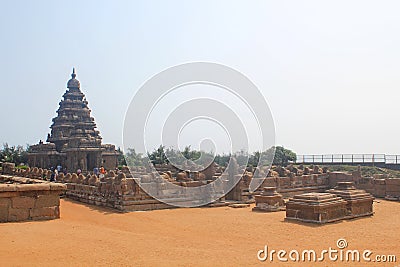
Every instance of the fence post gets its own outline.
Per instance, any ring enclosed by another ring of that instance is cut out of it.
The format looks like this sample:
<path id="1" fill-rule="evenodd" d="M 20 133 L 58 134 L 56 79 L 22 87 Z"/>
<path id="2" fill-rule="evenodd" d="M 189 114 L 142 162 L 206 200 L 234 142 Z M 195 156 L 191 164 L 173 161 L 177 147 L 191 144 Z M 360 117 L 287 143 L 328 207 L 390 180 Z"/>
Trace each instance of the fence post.
<path id="1" fill-rule="evenodd" d="M 341 155 L 342 159 L 342 165 L 344 162 L 344 155 L 343 154 Z"/>
<path id="2" fill-rule="evenodd" d="M 322 154 L 322 158 L 320 159 L 322 159 L 322 163 L 324 163 L 324 159 Z"/>

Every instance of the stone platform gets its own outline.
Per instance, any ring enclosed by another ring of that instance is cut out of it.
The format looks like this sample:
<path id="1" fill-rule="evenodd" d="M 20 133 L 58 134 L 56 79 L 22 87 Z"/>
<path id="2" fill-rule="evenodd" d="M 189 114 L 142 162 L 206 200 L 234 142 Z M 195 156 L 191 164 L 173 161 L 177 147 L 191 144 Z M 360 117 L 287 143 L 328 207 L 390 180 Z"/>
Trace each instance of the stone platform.
<path id="1" fill-rule="evenodd" d="M 290 199 L 286 204 L 286 220 L 296 220 L 306 222 L 321 223 L 325 223 L 337 221 L 343 219 L 347 215 L 347 211 L 346 206 L 347 202 L 334 194 L 328 193 L 307 193 L 305 194 L 297 195 Z"/>
<path id="2" fill-rule="evenodd" d="M 42 220 L 55 219 L 60 217 L 60 212 L 59 208 L 60 200 L 60 194 L 64 193 L 66 189 L 66 185 L 55 183 L 45 182 L 41 180 L 18 177 L 2 175 L 0 175 L 0 222 L 11 222 L 33 220 Z"/>
<path id="3" fill-rule="evenodd" d="M 256 206 L 251 210 L 253 211 L 268 212 L 280 211 L 285 210 L 285 204 L 283 198 L 281 194 L 277 193 L 276 188 L 277 187 L 264 187 L 262 192 L 260 195 L 256 195 L 255 198 Z"/>
<path id="4" fill-rule="evenodd" d="M 347 209 L 347 213 L 346 218 L 354 218 L 362 216 L 369 216 L 373 215 L 373 203 L 374 197 L 370 194 L 363 190 L 356 189 L 353 182 L 338 182 L 334 189 L 327 190 L 328 193 L 334 194 L 344 199 L 347 203 L 346 207 Z"/>

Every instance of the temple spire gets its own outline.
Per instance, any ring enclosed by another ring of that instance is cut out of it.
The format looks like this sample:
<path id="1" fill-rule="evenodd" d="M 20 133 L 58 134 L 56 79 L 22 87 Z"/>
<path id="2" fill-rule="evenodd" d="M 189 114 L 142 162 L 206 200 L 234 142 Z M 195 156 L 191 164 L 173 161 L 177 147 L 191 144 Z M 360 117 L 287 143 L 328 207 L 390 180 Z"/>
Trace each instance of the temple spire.
<path id="1" fill-rule="evenodd" d="M 76 72 L 74 67 L 71 75 L 71 79 L 69 80 L 67 84 L 67 88 L 78 88 L 79 90 L 80 86 L 80 82 L 76 79 Z"/>

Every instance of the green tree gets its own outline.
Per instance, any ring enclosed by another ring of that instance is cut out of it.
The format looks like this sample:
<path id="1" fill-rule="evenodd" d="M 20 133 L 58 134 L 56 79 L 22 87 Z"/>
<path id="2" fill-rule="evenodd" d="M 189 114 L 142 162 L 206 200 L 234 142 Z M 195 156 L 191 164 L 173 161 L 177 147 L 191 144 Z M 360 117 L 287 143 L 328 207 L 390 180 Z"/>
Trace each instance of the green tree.
<path id="1" fill-rule="evenodd" d="M 273 163 L 275 165 L 287 166 L 290 160 L 291 161 L 295 161 L 297 158 L 296 153 L 292 151 L 281 146 L 277 146 L 275 149 L 275 155 Z"/>
<path id="2" fill-rule="evenodd" d="M 5 162 L 9 162 L 14 163 L 17 165 L 21 165 L 22 163 L 26 164 L 27 162 L 27 149 L 25 149 L 21 146 L 20 145 L 16 146 L 9 146 L 8 143 L 3 143 L 3 147 L 0 151 L 0 161 Z"/>
<path id="3" fill-rule="evenodd" d="M 160 145 L 159 148 L 155 149 L 151 154 L 148 154 L 148 157 L 153 164 L 159 164 L 168 163 L 168 160 L 165 154 L 164 149 L 165 151 L 165 146 Z"/>
<path id="4" fill-rule="evenodd" d="M 127 165 L 124 153 L 123 152 L 120 147 L 118 147 L 117 152 L 119 153 L 117 158 L 118 162 L 119 167 L 120 166 L 124 166 Z"/>
<path id="5" fill-rule="evenodd" d="M 196 160 L 200 158 L 201 154 L 201 152 L 200 151 L 192 150 L 191 151 L 191 147 L 190 145 L 185 147 L 183 152 L 182 153 L 182 154 L 186 159 L 191 160 Z"/>
<path id="6" fill-rule="evenodd" d="M 136 149 L 128 148 L 128 150 L 124 158 L 125 158 L 126 162 L 125 160 L 126 165 L 131 166 L 142 166 L 143 164 L 144 159 L 142 153 L 138 153 L 134 150 Z"/>
<path id="7" fill-rule="evenodd" d="M 250 155 L 248 163 L 248 166 L 255 167 L 258 165 L 261 153 L 259 151 L 255 151 L 252 155 Z"/>

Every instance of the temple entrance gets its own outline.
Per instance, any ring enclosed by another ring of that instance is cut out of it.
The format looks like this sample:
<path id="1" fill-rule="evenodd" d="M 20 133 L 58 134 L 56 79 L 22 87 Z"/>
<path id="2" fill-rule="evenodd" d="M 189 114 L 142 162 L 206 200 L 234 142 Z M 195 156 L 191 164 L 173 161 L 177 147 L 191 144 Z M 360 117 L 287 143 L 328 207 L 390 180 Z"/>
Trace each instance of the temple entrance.
<path id="1" fill-rule="evenodd" d="M 87 170 L 90 171 L 94 171 L 92 170 L 96 167 L 100 167 L 98 166 L 97 165 L 97 153 L 87 153 L 86 159 L 87 161 Z"/>

